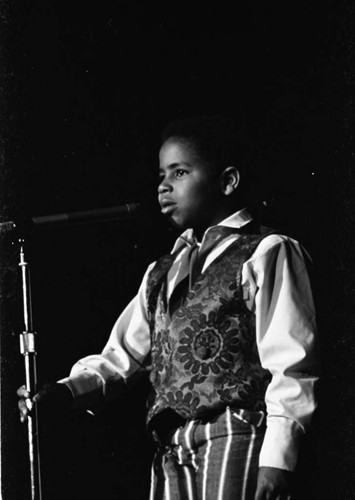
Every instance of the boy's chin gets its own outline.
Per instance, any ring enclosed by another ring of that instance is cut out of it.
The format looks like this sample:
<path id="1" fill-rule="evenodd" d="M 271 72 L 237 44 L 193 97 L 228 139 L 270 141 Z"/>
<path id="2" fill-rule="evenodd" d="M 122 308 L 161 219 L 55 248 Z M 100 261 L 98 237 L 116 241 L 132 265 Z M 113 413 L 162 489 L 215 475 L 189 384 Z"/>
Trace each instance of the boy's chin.
<path id="1" fill-rule="evenodd" d="M 181 230 L 182 230 L 186 229 L 185 225 L 178 221 L 170 217 L 168 220 L 171 225 L 175 228 Z"/>
<path id="2" fill-rule="evenodd" d="M 172 225 L 174 228 L 180 230 L 178 231 L 183 231 L 191 227 L 191 226 L 184 222 L 176 218 L 169 216 L 171 217 L 167 217 L 167 219 L 170 225 Z"/>

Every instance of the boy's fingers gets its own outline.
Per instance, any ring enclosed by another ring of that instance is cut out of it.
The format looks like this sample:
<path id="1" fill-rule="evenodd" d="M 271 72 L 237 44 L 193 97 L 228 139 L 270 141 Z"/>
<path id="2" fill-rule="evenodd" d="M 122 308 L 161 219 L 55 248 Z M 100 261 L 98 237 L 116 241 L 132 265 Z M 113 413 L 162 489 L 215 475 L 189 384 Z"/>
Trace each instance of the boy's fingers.
<path id="1" fill-rule="evenodd" d="M 20 414 L 20 420 L 22 423 L 26 421 L 28 417 L 30 411 L 31 411 L 33 404 L 30 398 L 30 394 L 25 385 L 23 385 L 17 389 L 17 394 L 19 398 L 20 398 L 18 402 L 18 406 Z"/>
<path id="2" fill-rule="evenodd" d="M 29 392 L 27 390 L 25 385 L 24 385 L 19 388 L 18 387 L 17 394 L 18 396 L 24 398 L 29 398 L 30 396 Z"/>
<path id="3" fill-rule="evenodd" d="M 20 413 L 20 418 L 21 422 L 24 422 L 27 418 L 29 412 L 31 408 L 32 403 L 31 402 L 29 399 L 22 399 L 18 402 L 18 406 Z"/>
<path id="4" fill-rule="evenodd" d="M 30 411 L 31 411 L 33 405 L 32 401 L 28 398 L 27 399 L 23 399 L 19 400 L 18 405 L 19 409 L 27 412 Z"/>

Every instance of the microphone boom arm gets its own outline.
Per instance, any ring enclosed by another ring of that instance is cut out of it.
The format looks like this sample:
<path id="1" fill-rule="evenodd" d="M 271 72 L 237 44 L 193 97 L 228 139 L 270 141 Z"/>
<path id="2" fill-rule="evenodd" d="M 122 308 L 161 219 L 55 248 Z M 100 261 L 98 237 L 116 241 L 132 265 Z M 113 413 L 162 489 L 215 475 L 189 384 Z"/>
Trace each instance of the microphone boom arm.
<path id="1" fill-rule="evenodd" d="M 140 205 L 137 203 L 128 203 L 123 205 L 97 209 L 93 209 L 74 212 L 55 214 L 42 216 L 38 216 L 17 221 L 9 221 L 0 223 L 0 234 L 8 232 L 16 229 L 41 228 L 79 224 L 101 222 L 133 218 L 139 214 L 140 210 Z"/>

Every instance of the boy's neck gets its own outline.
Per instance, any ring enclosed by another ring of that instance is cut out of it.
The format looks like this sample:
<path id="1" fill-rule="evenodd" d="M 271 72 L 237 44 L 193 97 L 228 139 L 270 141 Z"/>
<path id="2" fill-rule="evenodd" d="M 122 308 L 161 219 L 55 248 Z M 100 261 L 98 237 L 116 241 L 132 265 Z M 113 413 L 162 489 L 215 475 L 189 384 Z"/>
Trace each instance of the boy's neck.
<path id="1" fill-rule="evenodd" d="M 213 218 L 209 223 L 204 225 L 200 227 L 193 227 L 194 234 L 198 241 L 202 241 L 203 236 L 209 227 L 215 226 L 219 224 L 226 219 L 243 208 L 244 207 L 233 207 L 220 213 Z"/>

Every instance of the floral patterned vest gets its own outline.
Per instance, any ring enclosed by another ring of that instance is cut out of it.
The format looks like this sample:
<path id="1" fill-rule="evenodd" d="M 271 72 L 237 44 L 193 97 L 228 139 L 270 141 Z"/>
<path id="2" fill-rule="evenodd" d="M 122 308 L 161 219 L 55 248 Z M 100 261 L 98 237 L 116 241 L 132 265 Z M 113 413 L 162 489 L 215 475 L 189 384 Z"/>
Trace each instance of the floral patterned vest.
<path id="1" fill-rule="evenodd" d="M 264 397 L 266 389 L 271 377 L 269 372 L 261 367 L 256 343 L 255 326 L 255 316 L 245 305 L 241 283 L 243 263 L 248 260 L 262 239 L 273 231 L 261 228 L 258 234 L 243 234 L 209 265 L 205 272 L 197 277 L 184 302 L 170 317 L 167 312 L 165 286 L 167 274 L 177 254 L 167 255 L 158 260 L 150 274 L 147 288 L 148 312 L 150 320 L 152 368 L 150 377 L 153 389 L 149 403 L 148 422 L 162 410 L 170 408 L 186 419 L 205 417 L 209 413 L 221 411 L 227 406 L 231 406 L 251 410 L 265 409 Z"/>

